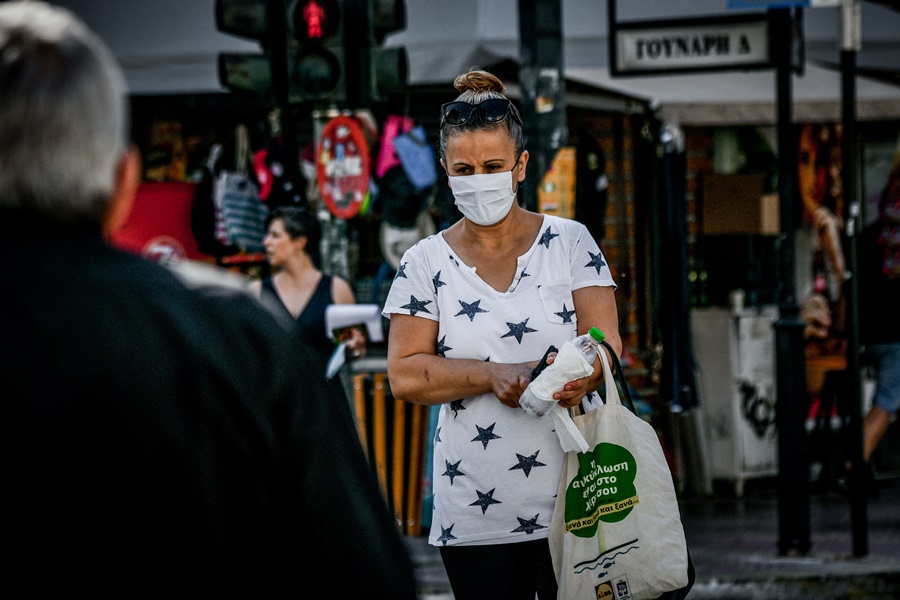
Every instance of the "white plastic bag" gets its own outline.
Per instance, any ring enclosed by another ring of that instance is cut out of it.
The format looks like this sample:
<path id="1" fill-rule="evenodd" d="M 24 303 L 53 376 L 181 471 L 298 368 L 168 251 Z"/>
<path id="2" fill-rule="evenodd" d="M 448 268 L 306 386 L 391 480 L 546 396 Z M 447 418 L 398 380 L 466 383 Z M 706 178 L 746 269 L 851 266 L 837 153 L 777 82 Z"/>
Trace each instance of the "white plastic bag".
<path id="1" fill-rule="evenodd" d="M 535 379 L 529 383 L 520 399 L 520 406 L 533 417 L 538 418 L 549 415 L 553 421 L 563 451 L 577 450 L 583 452 L 588 450 L 587 443 L 572 421 L 569 411 L 563 407 L 553 398 L 553 394 L 562 389 L 568 382 L 593 374 L 593 367 L 572 342 L 567 340 L 552 363 Z"/>
<path id="2" fill-rule="evenodd" d="M 567 452 L 551 525 L 550 547 L 559 585 L 559 598 L 567 600 L 606 598 L 617 600 L 635 600 L 654 599 L 667 592 L 688 586 L 688 552 L 671 474 L 655 430 L 622 404 L 605 352 L 599 352 L 606 382 L 606 404 L 575 418 L 573 422 L 589 444 L 589 452 Z"/>

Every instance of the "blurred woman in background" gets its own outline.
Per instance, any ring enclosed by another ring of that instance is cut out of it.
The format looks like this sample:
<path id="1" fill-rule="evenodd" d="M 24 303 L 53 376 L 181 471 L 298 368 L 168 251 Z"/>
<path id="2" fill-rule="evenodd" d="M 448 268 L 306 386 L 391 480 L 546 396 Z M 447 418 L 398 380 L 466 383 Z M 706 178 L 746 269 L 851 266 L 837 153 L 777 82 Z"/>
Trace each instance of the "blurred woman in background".
<path id="1" fill-rule="evenodd" d="M 301 207 L 283 206 L 273 210 L 266 219 L 267 233 L 263 241 L 267 260 L 274 272 L 272 276 L 251 283 L 250 290 L 264 300 L 282 310 L 289 317 L 302 341 L 312 347 L 321 360 L 323 371 L 336 346 L 326 330 L 325 313 L 328 304 L 355 304 L 355 296 L 349 283 L 341 277 L 328 275 L 320 270 L 320 253 L 321 227 L 315 215 Z M 360 329 L 352 327 L 347 343 L 347 353 L 352 358 L 363 356 L 366 350 L 366 339 Z"/>

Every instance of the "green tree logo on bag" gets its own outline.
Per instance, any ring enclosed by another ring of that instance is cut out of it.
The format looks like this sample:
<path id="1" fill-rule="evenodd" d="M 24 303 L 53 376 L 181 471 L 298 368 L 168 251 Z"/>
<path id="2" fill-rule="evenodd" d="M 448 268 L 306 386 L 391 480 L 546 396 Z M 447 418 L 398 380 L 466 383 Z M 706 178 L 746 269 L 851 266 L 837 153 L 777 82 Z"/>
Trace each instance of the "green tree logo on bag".
<path id="1" fill-rule="evenodd" d="M 581 537 L 587 538 L 595 535 L 600 521 L 614 523 L 624 520 L 639 501 L 634 484 L 637 466 L 633 454 L 622 446 L 608 443 L 600 443 L 592 451 L 577 454 L 579 465 L 578 471 L 567 486 L 565 502 L 565 530 Z"/>

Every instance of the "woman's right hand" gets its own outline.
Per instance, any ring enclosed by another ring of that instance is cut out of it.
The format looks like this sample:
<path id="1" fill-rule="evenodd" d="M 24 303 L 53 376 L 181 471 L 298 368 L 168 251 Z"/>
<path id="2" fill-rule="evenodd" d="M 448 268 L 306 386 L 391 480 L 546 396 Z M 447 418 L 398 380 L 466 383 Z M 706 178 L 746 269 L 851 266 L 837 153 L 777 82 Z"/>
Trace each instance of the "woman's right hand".
<path id="1" fill-rule="evenodd" d="M 530 363 L 515 363 L 509 364 L 491 363 L 491 389 L 503 405 L 513 408 L 519 408 L 519 399 L 531 380 L 531 371 L 536 366 L 538 361 Z"/>

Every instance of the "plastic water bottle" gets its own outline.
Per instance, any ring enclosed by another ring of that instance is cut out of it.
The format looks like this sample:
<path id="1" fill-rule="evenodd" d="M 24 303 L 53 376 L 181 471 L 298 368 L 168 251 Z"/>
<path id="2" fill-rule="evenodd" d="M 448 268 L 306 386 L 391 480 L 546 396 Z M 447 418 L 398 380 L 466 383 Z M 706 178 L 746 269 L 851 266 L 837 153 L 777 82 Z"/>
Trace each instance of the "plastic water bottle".
<path id="1" fill-rule="evenodd" d="M 588 363 L 593 364 L 594 358 L 597 354 L 599 347 L 605 336 L 597 327 L 592 327 L 589 332 L 573 339 L 572 342 L 581 352 L 583 356 L 587 359 Z"/>
<path id="2" fill-rule="evenodd" d="M 604 334 L 594 326 L 587 333 L 565 342 L 553 363 L 547 366 L 527 387 L 520 398 L 519 404 L 531 417 L 540 418 L 550 412 L 557 402 L 552 395 L 560 390 L 570 381 L 589 375 L 593 373 L 593 365 L 600 343 L 604 338 Z M 581 354 L 582 360 L 573 355 Z"/>

